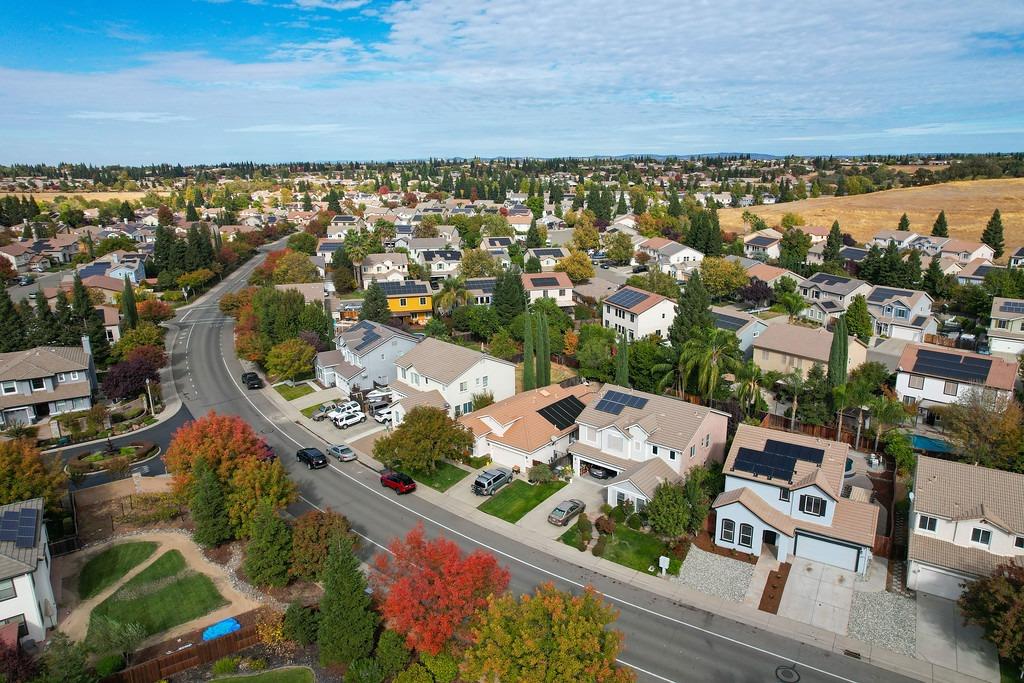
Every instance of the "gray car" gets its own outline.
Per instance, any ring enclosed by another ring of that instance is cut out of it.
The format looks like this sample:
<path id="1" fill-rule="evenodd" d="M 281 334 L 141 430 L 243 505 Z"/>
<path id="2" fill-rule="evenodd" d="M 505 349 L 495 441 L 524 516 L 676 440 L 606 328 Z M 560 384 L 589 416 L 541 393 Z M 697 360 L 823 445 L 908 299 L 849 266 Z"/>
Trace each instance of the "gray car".
<path id="1" fill-rule="evenodd" d="M 558 526 L 565 526 L 575 517 L 585 510 L 585 504 L 581 501 L 577 499 L 570 499 L 562 502 L 557 506 L 553 510 L 548 516 L 547 521 L 552 524 Z"/>
<path id="2" fill-rule="evenodd" d="M 492 495 L 500 488 L 511 481 L 512 477 L 512 471 L 506 468 L 496 468 L 481 472 L 470 487 L 475 495 Z"/>
<path id="3" fill-rule="evenodd" d="M 327 447 L 327 453 L 342 462 L 353 461 L 357 459 L 357 456 L 350 446 L 343 444 L 335 444 Z"/>

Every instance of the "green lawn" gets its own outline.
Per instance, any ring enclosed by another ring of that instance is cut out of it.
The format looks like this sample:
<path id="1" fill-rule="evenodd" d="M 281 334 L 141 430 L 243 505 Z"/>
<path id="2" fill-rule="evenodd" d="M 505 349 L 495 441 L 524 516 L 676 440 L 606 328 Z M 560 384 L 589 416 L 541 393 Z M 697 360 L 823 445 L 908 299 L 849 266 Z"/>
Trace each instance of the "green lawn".
<path id="1" fill-rule="evenodd" d="M 532 485 L 523 480 L 519 479 L 502 488 L 494 497 L 479 506 L 480 510 L 509 522 L 515 523 L 531 510 L 565 486 L 566 482 L 560 480 L 556 481 Z"/>
<path id="2" fill-rule="evenodd" d="M 576 520 L 573 520 L 566 531 L 558 539 L 563 543 L 577 549 L 579 548 L 579 529 L 576 524 Z"/>
<path id="3" fill-rule="evenodd" d="M 443 461 L 436 462 L 435 471 L 430 473 L 414 471 L 407 472 L 416 482 L 421 483 L 441 492 L 447 491 L 452 486 L 466 477 L 470 472 L 454 465 Z"/>
<path id="4" fill-rule="evenodd" d="M 646 573 L 651 566 L 658 568 L 658 557 L 669 554 L 664 542 L 652 535 L 631 529 L 621 524 L 616 527 L 614 534 L 606 542 L 603 558 Z"/>
<path id="5" fill-rule="evenodd" d="M 317 404 L 301 409 L 301 413 L 308 418 L 311 418 L 318 408 L 331 402 L 325 402 Z"/>
<path id="6" fill-rule="evenodd" d="M 314 679 L 312 671 L 308 668 L 304 667 L 286 667 L 257 674 L 233 676 L 217 680 L 223 680 L 231 682 L 239 681 L 247 683 L 313 683 Z"/>
<path id="7" fill-rule="evenodd" d="M 94 596 L 115 583 L 132 569 L 150 557 L 156 549 L 157 544 L 153 542 L 133 542 L 114 545 L 90 559 L 82 569 L 79 575 L 78 586 L 79 597 L 84 600 Z"/>
<path id="8" fill-rule="evenodd" d="M 274 389 L 287 400 L 291 401 L 314 392 L 314 388 L 304 383 L 293 386 L 285 384 L 274 385 Z"/>
<path id="9" fill-rule="evenodd" d="M 1001 683 L 1019 683 L 1020 679 L 1020 673 L 1015 665 L 1010 661 L 999 657 L 1000 671 L 1000 677 Z"/>
<path id="10" fill-rule="evenodd" d="M 119 622 L 140 624 L 148 635 L 154 635 L 204 615 L 227 603 L 216 589 L 211 579 L 204 574 L 185 572 L 186 562 L 177 550 L 166 553 L 122 587 L 93 610 L 93 616 L 105 616 Z"/>

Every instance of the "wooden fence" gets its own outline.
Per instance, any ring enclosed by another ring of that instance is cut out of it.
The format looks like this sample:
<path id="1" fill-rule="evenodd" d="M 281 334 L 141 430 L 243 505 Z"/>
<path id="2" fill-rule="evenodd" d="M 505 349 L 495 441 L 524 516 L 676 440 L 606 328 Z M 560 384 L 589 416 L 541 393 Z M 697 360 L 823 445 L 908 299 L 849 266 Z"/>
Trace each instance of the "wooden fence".
<path id="1" fill-rule="evenodd" d="M 876 534 L 872 548 L 873 556 L 890 558 L 892 547 L 892 541 L 891 537 Z"/>
<path id="2" fill-rule="evenodd" d="M 924 339 L 925 343 L 948 347 L 956 347 L 956 340 L 939 335 L 931 334 L 925 334 Z"/>
<path id="3" fill-rule="evenodd" d="M 783 416 L 768 413 L 763 419 L 760 426 L 783 431 L 794 431 L 817 438 L 843 442 L 859 450 L 854 443 L 856 436 L 856 429 L 844 429 L 838 440 L 835 426 L 802 424 L 798 419 L 792 430 L 790 428 L 790 418 Z M 862 433 L 861 444 L 866 440 Z"/>

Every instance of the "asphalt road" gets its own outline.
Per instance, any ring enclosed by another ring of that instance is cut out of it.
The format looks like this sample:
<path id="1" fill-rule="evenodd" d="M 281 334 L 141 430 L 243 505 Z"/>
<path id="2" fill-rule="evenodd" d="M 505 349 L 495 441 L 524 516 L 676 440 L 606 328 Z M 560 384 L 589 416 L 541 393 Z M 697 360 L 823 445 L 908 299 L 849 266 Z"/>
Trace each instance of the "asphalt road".
<path id="1" fill-rule="evenodd" d="M 802 682 L 901 681 L 910 680 L 862 662 L 828 652 L 706 612 L 684 606 L 595 573 L 479 527 L 412 494 L 399 498 L 381 489 L 375 472 L 358 463 L 333 464 L 330 468 L 311 472 L 297 465 L 292 455 L 299 446 L 325 447 L 325 443 L 298 424 L 286 420 L 269 399 L 258 392 L 246 392 L 237 382 L 242 369 L 232 350 L 232 321 L 220 313 L 214 300 L 225 291 L 241 287 L 259 259 L 253 260 L 216 289 L 210 301 L 185 310 L 172 322 L 174 383 L 191 415 L 201 415 L 211 410 L 241 416 L 263 434 L 300 488 L 301 498 L 291 512 L 298 514 L 312 506 L 337 510 L 348 517 L 356 531 L 365 538 L 363 552 L 366 558 L 421 521 L 430 535 L 443 534 L 467 550 L 482 548 L 496 555 L 511 572 L 511 591 L 528 592 L 541 583 L 551 581 L 561 588 L 574 591 L 591 584 L 621 611 L 616 625 L 626 636 L 621 662 L 635 669 L 642 681 L 777 681 L 776 669 L 794 664 Z"/>
<path id="2" fill-rule="evenodd" d="M 9 286 L 7 290 L 12 300 L 16 303 L 29 296 L 30 292 L 35 292 L 40 288 L 58 288 L 63 273 L 71 271 L 60 271 L 58 272 L 37 274 L 31 273 L 35 280 L 32 284 L 25 286 Z"/>

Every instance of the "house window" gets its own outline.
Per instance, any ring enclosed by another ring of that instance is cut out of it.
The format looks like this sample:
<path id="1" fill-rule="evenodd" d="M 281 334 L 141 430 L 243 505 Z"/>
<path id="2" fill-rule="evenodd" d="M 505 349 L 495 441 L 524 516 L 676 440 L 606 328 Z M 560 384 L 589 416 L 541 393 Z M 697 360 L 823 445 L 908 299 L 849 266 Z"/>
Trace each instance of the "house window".
<path id="1" fill-rule="evenodd" d="M 620 491 L 616 491 L 616 502 L 617 506 L 622 506 L 626 502 L 627 498 L 624 492 Z"/>
<path id="2" fill-rule="evenodd" d="M 407 299 L 405 298 L 400 298 L 399 301 L 400 306 L 405 307 L 407 304 Z"/>
<path id="3" fill-rule="evenodd" d="M 58 373 L 57 376 L 57 382 L 62 383 L 66 381 L 66 377 L 65 373 Z"/>
<path id="4" fill-rule="evenodd" d="M 1024 536 L 1016 536 L 1014 545 L 1016 549 L 1024 549 Z"/>
<path id="5" fill-rule="evenodd" d="M 0 601 L 5 601 L 10 599 L 16 597 L 16 592 L 13 579 L 8 579 L 0 582 Z"/>
<path id="6" fill-rule="evenodd" d="M 1002 329 L 1007 329 L 1008 325 L 1008 321 L 1004 320 L 998 320 L 997 323 L 997 328 Z"/>
<path id="7" fill-rule="evenodd" d="M 654 455 L 658 455 L 659 449 L 658 451 L 658 446 L 654 445 L 653 447 L 652 445 L 652 454 Z"/>
<path id="8" fill-rule="evenodd" d="M 732 520 L 724 519 L 722 523 L 721 540 L 731 543 L 735 541 L 735 522 Z"/>
<path id="9" fill-rule="evenodd" d="M 483 376 L 482 381 L 482 386 L 486 388 L 488 385 L 488 376 Z"/>
<path id="10" fill-rule="evenodd" d="M 43 378 L 31 378 L 31 386 L 32 390 L 41 390 L 45 389 L 45 383 Z"/>
<path id="11" fill-rule="evenodd" d="M 739 530 L 739 545 L 748 548 L 752 547 L 753 527 L 748 524 L 741 524 Z"/>
<path id="12" fill-rule="evenodd" d="M 824 516 L 826 505 L 824 500 L 820 497 L 807 495 L 802 495 L 800 502 L 800 510 L 806 514 L 816 516 Z"/>
<path id="13" fill-rule="evenodd" d="M 919 515 L 918 529 L 931 532 L 936 532 L 937 519 L 936 518 L 924 515 Z"/>
<path id="14" fill-rule="evenodd" d="M 0 386 L 0 390 L 2 390 L 2 394 L 7 395 L 17 393 L 17 385 L 15 381 L 4 381 Z"/>
<path id="15" fill-rule="evenodd" d="M 703 444 L 705 448 L 708 448 L 710 444 L 710 434 L 706 434 L 704 438 L 704 444 Z"/>
<path id="16" fill-rule="evenodd" d="M 990 545 L 991 537 L 991 533 L 989 530 L 978 528 L 972 529 L 971 542 L 986 546 Z"/>
<path id="17" fill-rule="evenodd" d="M 467 391 L 468 387 L 468 383 L 464 381 L 460 383 L 459 388 L 460 392 L 464 392 Z"/>
<path id="18" fill-rule="evenodd" d="M 690 449 L 690 458 L 693 458 L 695 455 L 695 446 L 691 446 Z"/>
<path id="19" fill-rule="evenodd" d="M 790 501 L 791 497 L 791 493 L 789 489 L 780 489 L 779 495 L 779 499 L 786 502 Z"/>
<path id="20" fill-rule="evenodd" d="M 676 460 L 676 451 L 670 449 L 669 454 L 669 458 L 672 462 Z"/>
<path id="21" fill-rule="evenodd" d="M 422 306 L 426 305 L 426 298 L 424 297 L 420 297 L 419 302 L 420 305 Z"/>
<path id="22" fill-rule="evenodd" d="M 473 406 L 472 401 L 471 401 L 464 403 L 462 407 L 462 412 L 465 414 L 472 412 Z"/>
<path id="23" fill-rule="evenodd" d="M 958 383 L 951 381 L 946 381 L 944 385 L 944 394 L 951 396 L 956 396 L 958 392 Z"/>
<path id="24" fill-rule="evenodd" d="M 924 377 L 920 375 L 915 375 L 911 374 L 909 378 L 908 384 L 910 388 L 917 389 L 923 389 L 924 383 Z"/>
<path id="25" fill-rule="evenodd" d="M 768 360 L 770 356 L 770 352 L 766 349 L 762 349 L 762 360 L 768 361 L 766 360 Z"/>
<path id="26" fill-rule="evenodd" d="M 4 619 L 0 619 L 0 626 L 6 625 L 12 623 L 19 623 L 18 636 L 20 638 L 26 636 L 28 633 L 27 624 L 25 620 L 24 614 L 20 614 Z"/>

